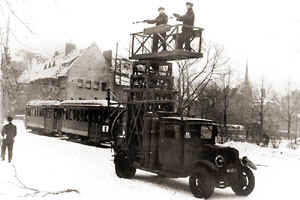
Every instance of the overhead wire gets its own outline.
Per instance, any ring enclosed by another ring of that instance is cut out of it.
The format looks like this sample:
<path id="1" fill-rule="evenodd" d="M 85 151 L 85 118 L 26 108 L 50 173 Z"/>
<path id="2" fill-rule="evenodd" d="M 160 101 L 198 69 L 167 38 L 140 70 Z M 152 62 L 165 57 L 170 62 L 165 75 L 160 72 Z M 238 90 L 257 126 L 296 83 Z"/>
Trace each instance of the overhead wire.
<path id="1" fill-rule="evenodd" d="M 6 6 L 12 15 L 22 24 L 23 24 L 24 27 L 32 34 L 37 34 L 35 33 L 34 33 L 28 25 L 18 16 L 12 8 L 10 4 L 7 0 L 2 0 L 5 2 Z"/>

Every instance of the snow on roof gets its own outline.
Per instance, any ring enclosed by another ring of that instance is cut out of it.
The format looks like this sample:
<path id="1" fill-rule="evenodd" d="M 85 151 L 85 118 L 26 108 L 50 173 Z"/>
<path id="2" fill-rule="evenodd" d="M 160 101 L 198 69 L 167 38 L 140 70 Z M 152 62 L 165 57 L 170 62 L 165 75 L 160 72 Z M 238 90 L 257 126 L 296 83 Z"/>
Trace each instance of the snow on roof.
<path id="1" fill-rule="evenodd" d="M 66 100 L 62 101 L 50 100 L 32 100 L 27 103 L 27 106 L 72 106 L 77 107 L 75 106 L 82 107 L 80 106 L 95 107 L 107 107 L 107 100 Z M 111 107 L 118 107 L 122 108 L 123 106 L 118 104 L 118 102 L 114 101 L 111 100 Z"/>
<path id="2" fill-rule="evenodd" d="M 183 120 L 181 121 L 198 121 L 205 122 L 214 123 L 214 121 L 207 119 L 200 118 L 190 117 L 181 117 L 171 116 L 169 117 L 161 117 L 164 119 L 181 120 L 179 121 Z"/>
<path id="3" fill-rule="evenodd" d="M 79 50 L 75 49 L 67 55 L 65 55 L 65 52 L 57 52 L 57 54 L 46 61 L 42 63 L 36 63 L 32 66 L 31 70 L 27 70 L 23 72 L 21 76 L 18 78 L 18 82 L 21 83 L 29 83 L 40 79 L 44 79 L 51 78 L 56 79 L 59 77 L 66 76 L 67 73 L 72 66 L 72 64 L 86 49 Z"/>
<path id="4" fill-rule="evenodd" d="M 46 105 L 50 106 L 51 105 L 56 106 L 60 104 L 60 101 L 52 100 L 31 100 L 33 101 L 29 101 L 27 104 L 27 106 L 42 106 Z"/>
<path id="5" fill-rule="evenodd" d="M 107 100 L 65 100 L 61 102 L 62 107 L 63 106 L 83 106 L 100 107 L 107 107 Z M 111 107 L 122 107 L 124 106 L 119 106 L 118 102 L 114 101 L 111 100 Z"/>

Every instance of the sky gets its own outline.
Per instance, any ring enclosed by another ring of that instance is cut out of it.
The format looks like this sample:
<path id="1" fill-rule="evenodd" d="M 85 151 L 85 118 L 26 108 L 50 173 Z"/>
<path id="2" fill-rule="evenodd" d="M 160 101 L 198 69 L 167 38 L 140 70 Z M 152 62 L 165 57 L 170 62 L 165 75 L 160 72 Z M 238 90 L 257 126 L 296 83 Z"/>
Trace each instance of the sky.
<path id="1" fill-rule="evenodd" d="M 228 0 L 224 1 L 216 0 L 191 0 L 194 4 L 194 10 L 196 17 L 195 25 L 205 28 L 203 37 L 206 42 L 219 44 L 224 46 L 226 56 L 230 58 L 230 65 L 237 79 L 244 77 L 245 65 L 248 60 L 250 81 L 257 84 L 263 78 L 267 84 L 274 88 L 282 91 L 286 90 L 289 80 L 293 88 L 300 88 L 300 40 L 300 20 L 299 3 L 295 0 Z M 55 50 L 63 49 L 65 42 L 75 42 L 80 49 L 86 47 L 95 41 L 102 50 L 115 49 L 116 43 L 119 42 L 119 50 L 123 56 L 128 56 L 129 34 L 133 32 L 140 31 L 147 25 L 135 25 L 131 22 L 145 19 L 154 18 L 157 14 L 157 8 L 161 6 L 166 7 L 166 12 L 169 16 L 173 13 L 185 13 L 185 0 L 132 0 L 128 1 L 118 0 L 101 1 L 97 0 L 8 0 L 11 7 L 20 18 L 34 31 L 32 35 L 10 12 L 10 26 L 15 35 L 11 39 L 12 50 L 25 49 L 51 56 Z M 9 13 L 4 0 L 0 0 L 0 27 L 4 28 L 5 18 L 3 13 Z M 171 24 L 177 23 L 170 19 Z"/>

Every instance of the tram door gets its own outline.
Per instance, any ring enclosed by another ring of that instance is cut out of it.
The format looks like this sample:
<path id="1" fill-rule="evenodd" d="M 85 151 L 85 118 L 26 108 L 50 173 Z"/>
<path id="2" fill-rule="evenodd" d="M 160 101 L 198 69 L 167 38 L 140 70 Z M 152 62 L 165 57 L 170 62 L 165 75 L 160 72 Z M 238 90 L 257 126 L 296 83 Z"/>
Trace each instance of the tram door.
<path id="1" fill-rule="evenodd" d="M 55 130 L 60 130 L 61 126 L 61 111 L 60 113 L 59 109 L 54 109 L 54 113 L 53 128 Z"/>
<path id="2" fill-rule="evenodd" d="M 89 126 L 88 130 L 89 134 L 89 139 L 91 142 L 100 143 L 102 139 L 101 134 L 101 132 L 102 124 L 100 123 L 101 119 L 101 112 L 98 110 L 90 110 L 89 113 Z"/>

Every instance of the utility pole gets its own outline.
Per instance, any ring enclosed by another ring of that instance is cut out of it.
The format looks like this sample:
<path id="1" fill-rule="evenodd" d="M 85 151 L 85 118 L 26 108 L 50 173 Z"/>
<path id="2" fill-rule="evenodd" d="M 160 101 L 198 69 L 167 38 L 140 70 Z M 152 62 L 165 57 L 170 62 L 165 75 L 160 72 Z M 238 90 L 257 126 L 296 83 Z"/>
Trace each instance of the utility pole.
<path id="1" fill-rule="evenodd" d="M 288 82 L 288 89 L 287 102 L 288 100 L 287 104 L 288 102 L 287 108 L 288 120 L 287 118 L 288 128 L 288 139 L 290 139 L 290 135 L 291 123 L 292 118 L 291 120 L 290 102 L 290 82 Z"/>
<path id="2" fill-rule="evenodd" d="M 262 79 L 261 93 L 260 104 L 260 123 L 261 127 L 259 128 L 261 128 L 260 132 L 260 136 L 262 136 L 264 132 L 264 104 L 265 94 L 264 83 Z"/>
<path id="3" fill-rule="evenodd" d="M 298 125 L 298 115 L 296 112 L 296 116 L 295 119 L 296 117 L 295 121 L 296 119 L 296 124 L 295 137 L 295 144 L 297 144 L 297 139 Z"/>
<path id="4" fill-rule="evenodd" d="M 118 61 L 117 63 L 118 51 L 118 43 L 116 43 L 115 59 L 115 64 L 114 62 L 115 67 L 114 72 L 114 86 L 116 86 L 116 73 L 117 67 Z"/>
<path id="5" fill-rule="evenodd" d="M 6 103 L 6 94 L 3 82 L 5 81 L 5 74 L 8 63 L 9 54 L 8 49 L 9 51 L 8 45 L 9 41 L 10 23 L 10 19 L 8 16 L 6 31 L 5 33 L 1 33 L 3 34 L 1 38 L 0 49 L 1 62 L 0 65 L 0 81 L 1 79 L 0 86 L 0 123 L 2 123 L 3 117 L 4 117 L 6 113 L 3 108 L 7 108 L 7 106 L 3 104 Z"/>

